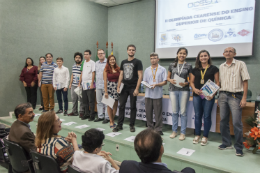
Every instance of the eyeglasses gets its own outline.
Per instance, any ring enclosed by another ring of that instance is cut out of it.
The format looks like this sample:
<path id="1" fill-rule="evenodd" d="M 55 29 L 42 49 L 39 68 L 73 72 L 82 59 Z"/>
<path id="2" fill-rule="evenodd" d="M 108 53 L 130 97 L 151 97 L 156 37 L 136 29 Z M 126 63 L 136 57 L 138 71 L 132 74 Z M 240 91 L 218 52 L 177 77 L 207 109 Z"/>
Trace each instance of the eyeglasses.
<path id="1" fill-rule="evenodd" d="M 98 55 L 101 55 L 105 53 L 103 53 L 98 53 Z"/>

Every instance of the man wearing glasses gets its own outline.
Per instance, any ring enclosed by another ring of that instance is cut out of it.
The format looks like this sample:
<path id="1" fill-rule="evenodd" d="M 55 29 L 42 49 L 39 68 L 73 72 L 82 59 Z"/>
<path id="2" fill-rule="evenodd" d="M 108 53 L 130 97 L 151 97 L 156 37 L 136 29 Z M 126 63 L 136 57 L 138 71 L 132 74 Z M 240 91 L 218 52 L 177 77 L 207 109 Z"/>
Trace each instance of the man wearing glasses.
<path id="1" fill-rule="evenodd" d="M 102 93 L 104 89 L 104 83 L 103 76 L 103 72 L 107 62 L 107 60 L 105 56 L 104 50 L 102 49 L 98 49 L 98 56 L 99 60 L 95 63 L 96 73 L 96 93 L 97 107 L 98 117 L 93 121 L 96 122 L 101 121 L 103 120 L 102 124 L 108 123 L 109 121 L 107 110 L 107 106 L 102 103 Z M 105 105 L 105 118 L 103 114 L 103 109 Z"/>
<path id="2" fill-rule="evenodd" d="M 229 124 L 230 111 L 231 111 L 234 129 L 235 138 L 235 142 L 234 146 L 236 150 L 236 156 L 243 156 L 243 127 L 241 119 L 242 117 L 242 108 L 246 106 L 246 101 L 248 86 L 248 81 L 250 78 L 246 65 L 243 61 L 240 61 L 233 58 L 236 56 L 236 49 L 232 47 L 229 47 L 225 49 L 223 54 L 226 59 L 226 62 L 220 65 L 219 72 L 220 77 L 219 78 L 221 88 L 220 89 L 220 93 L 218 101 L 218 104 L 220 108 L 220 115 L 221 119 L 220 124 L 220 129 L 222 137 L 222 144 L 218 148 L 221 150 L 227 149 L 231 149 L 232 147 Z"/>

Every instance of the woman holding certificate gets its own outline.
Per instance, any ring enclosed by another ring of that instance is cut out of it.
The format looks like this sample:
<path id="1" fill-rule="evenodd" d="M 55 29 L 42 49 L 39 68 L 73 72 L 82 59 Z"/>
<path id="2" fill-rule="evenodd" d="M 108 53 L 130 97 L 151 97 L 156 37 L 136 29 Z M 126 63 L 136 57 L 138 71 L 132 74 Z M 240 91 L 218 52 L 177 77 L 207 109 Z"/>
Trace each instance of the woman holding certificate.
<path id="1" fill-rule="evenodd" d="M 188 52 L 187 48 L 179 48 L 177 52 L 177 56 L 174 63 L 171 63 L 168 69 L 168 73 L 167 80 L 168 81 L 170 82 L 169 87 L 169 92 L 170 98 L 172 105 L 172 112 L 173 110 L 172 119 L 172 133 L 169 138 L 175 138 L 177 135 L 178 121 L 180 115 L 181 121 L 181 133 L 179 139 L 180 140 L 184 140 L 185 138 L 187 123 L 187 117 L 186 112 L 187 104 L 189 100 L 190 92 L 188 78 L 191 73 L 192 69 L 192 65 L 186 63 L 185 60 L 187 56 Z"/>
<path id="2" fill-rule="evenodd" d="M 118 65 L 116 63 L 116 59 L 114 55 L 110 55 L 107 60 L 107 64 L 106 65 L 103 73 L 104 83 L 104 91 L 105 98 L 112 97 L 115 101 L 113 108 L 113 109 L 108 106 L 107 107 L 107 111 L 109 116 L 110 122 L 110 128 L 114 128 L 116 125 L 114 122 L 114 118 L 117 110 L 119 95 L 117 92 L 117 84 L 120 73 L 120 69 Z"/>
<path id="3" fill-rule="evenodd" d="M 193 90 L 193 102 L 195 114 L 195 138 L 193 139 L 193 143 L 196 144 L 200 142 L 201 131 L 202 123 L 202 118 L 204 114 L 204 128 L 203 137 L 201 141 L 201 145 L 203 146 L 207 145 L 208 137 L 209 132 L 211 127 L 211 114 L 212 110 L 215 100 L 215 94 L 212 96 L 207 96 L 205 99 L 201 90 L 200 90 L 203 86 L 209 79 L 214 82 L 219 86 L 219 70 L 216 66 L 212 65 L 212 64 L 209 52 L 205 50 L 201 50 L 198 55 L 196 60 L 195 67 L 192 71 L 191 77 L 190 80 L 190 84 Z"/>

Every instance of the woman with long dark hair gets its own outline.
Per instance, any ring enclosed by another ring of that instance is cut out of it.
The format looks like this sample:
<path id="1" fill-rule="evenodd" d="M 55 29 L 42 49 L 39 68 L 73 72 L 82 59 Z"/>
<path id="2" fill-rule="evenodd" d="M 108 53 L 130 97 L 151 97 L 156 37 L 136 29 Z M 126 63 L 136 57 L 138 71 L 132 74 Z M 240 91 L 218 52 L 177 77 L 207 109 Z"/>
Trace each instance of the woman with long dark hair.
<path id="1" fill-rule="evenodd" d="M 38 73 L 38 77 L 39 79 L 39 75 L 42 64 L 43 63 L 47 60 L 46 59 L 44 56 L 42 56 L 39 58 Z M 43 97 L 42 96 L 41 87 L 39 87 L 40 92 L 41 104 L 41 108 L 40 106 L 39 110 L 44 110 Z"/>
<path id="2" fill-rule="evenodd" d="M 114 128 L 116 125 L 114 122 L 114 118 L 117 111 L 117 110 L 119 95 L 117 92 L 117 84 L 120 73 L 120 69 L 118 65 L 116 63 L 116 58 L 114 55 L 110 55 L 107 60 L 107 64 L 106 65 L 103 73 L 104 83 L 104 92 L 105 98 L 111 97 L 116 100 L 113 106 L 113 109 L 108 106 L 107 107 L 107 111 L 109 116 L 110 122 L 110 128 Z"/>
<path id="3" fill-rule="evenodd" d="M 20 81 L 22 81 L 26 91 L 27 95 L 27 102 L 31 103 L 33 107 L 33 109 L 35 109 L 37 100 L 37 96 L 38 78 L 37 73 L 38 75 L 37 66 L 34 66 L 34 62 L 33 61 L 29 56 L 26 60 L 25 65 L 21 72 L 20 77 Z"/>
<path id="4" fill-rule="evenodd" d="M 203 146 L 207 145 L 208 137 L 209 132 L 211 127 L 211 114 L 213 106 L 215 102 L 215 96 L 209 97 L 203 99 L 199 96 L 202 95 L 201 89 L 202 87 L 209 79 L 219 85 L 219 70 L 216 66 L 212 65 L 212 64 L 209 52 L 206 50 L 201 50 L 198 55 L 196 60 L 195 67 L 192 71 L 192 72 L 190 80 L 191 86 L 193 90 L 193 102 L 195 114 L 195 138 L 193 139 L 193 143 L 196 144 L 200 142 L 201 129 L 202 125 L 202 118 L 204 114 L 204 128 L 203 137 L 201 140 L 201 145 Z"/>
<path id="5" fill-rule="evenodd" d="M 188 54 L 188 50 L 186 48 L 182 47 L 180 48 L 179 48 L 177 52 L 177 56 L 174 63 L 171 63 L 168 69 L 168 73 L 167 80 L 168 81 L 170 82 L 169 87 L 169 93 L 172 106 L 172 112 L 173 110 L 172 117 L 172 133 L 169 138 L 174 138 L 177 136 L 177 132 L 179 116 L 180 116 L 181 122 L 181 130 L 179 140 L 184 140 L 185 138 L 187 123 L 187 104 L 189 100 L 190 94 L 189 83 L 188 78 L 191 73 L 192 67 L 192 65 L 185 62 L 185 60 Z M 177 75 L 178 76 L 186 80 L 185 81 L 185 82 L 177 84 L 175 79 Z"/>

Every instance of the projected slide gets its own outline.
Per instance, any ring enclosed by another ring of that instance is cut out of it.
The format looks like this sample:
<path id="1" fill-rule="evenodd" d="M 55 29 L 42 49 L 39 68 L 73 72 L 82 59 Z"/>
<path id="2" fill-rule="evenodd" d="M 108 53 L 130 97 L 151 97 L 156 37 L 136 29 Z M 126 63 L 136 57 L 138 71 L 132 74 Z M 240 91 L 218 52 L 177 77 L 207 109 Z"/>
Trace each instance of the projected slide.
<path id="1" fill-rule="evenodd" d="M 252 55 L 252 47 L 254 23 L 255 5 L 255 0 L 157 0 L 156 41 L 156 51 L 162 52 L 165 50 L 162 57 L 169 58 L 173 56 L 167 54 L 169 53 L 173 54 L 172 50 L 176 50 L 180 47 L 192 47 L 191 50 L 195 54 L 191 57 L 195 57 L 200 50 L 205 49 L 212 49 L 213 55 L 216 56 L 222 56 L 223 48 L 229 46 L 240 48 L 245 48 L 248 50 L 244 50 L 238 53 L 238 56 L 248 55 Z M 215 52 L 221 50 L 222 52 Z"/>

